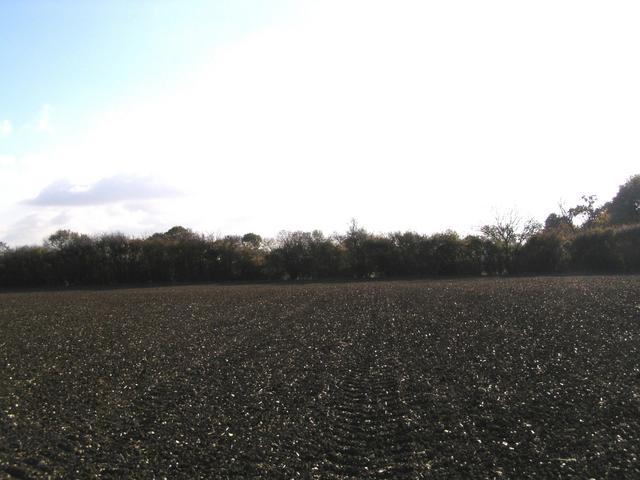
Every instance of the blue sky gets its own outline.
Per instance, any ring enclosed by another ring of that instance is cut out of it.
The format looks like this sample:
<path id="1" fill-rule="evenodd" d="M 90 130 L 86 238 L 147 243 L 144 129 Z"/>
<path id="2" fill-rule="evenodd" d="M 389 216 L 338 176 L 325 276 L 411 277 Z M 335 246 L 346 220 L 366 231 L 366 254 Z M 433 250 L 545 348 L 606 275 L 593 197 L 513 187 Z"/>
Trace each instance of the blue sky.
<path id="1" fill-rule="evenodd" d="M 602 201 L 610 199 L 623 181 L 639 171 L 640 85 L 640 8 L 636 2 L 550 1 L 530 2 L 457 0 L 446 2 L 354 0 L 298 1 L 32 1 L 0 2 L 0 240 L 10 244 L 37 243 L 60 227 L 91 233 L 118 230 L 135 235 L 152 233 L 180 224 L 208 233 L 259 233 L 273 236 L 281 229 L 343 231 L 353 216 L 373 231 L 412 230 L 429 233 L 450 228 L 473 234 L 497 212 L 514 208 L 541 221 L 563 201 L 570 206 L 584 194 L 597 194 Z"/>
<path id="2" fill-rule="evenodd" d="M 89 115 L 113 108 L 144 96 L 160 95 L 171 88 L 186 72 L 203 61 L 215 48 L 238 40 L 248 33 L 267 26 L 273 21 L 287 16 L 287 2 L 251 0 L 234 1 L 116 0 L 105 2 L 94 0 L 82 2 L 64 0 L 56 1 L 29 0 L 25 2 L 0 2 L 0 72 L 4 72 L 0 92 L 0 117 L 11 118 L 14 128 L 29 123 L 44 105 L 55 106 L 58 127 L 73 131 Z M 22 139 L 14 138 L 13 148 L 22 153 L 34 147 L 33 142 L 41 139 L 26 136 Z"/>

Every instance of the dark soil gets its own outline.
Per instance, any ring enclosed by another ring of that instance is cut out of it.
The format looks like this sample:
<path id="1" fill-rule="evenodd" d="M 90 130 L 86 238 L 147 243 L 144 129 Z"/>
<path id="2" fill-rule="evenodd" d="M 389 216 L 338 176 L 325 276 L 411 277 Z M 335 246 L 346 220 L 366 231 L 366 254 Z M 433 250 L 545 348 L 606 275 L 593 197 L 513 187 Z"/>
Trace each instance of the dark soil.
<path id="1" fill-rule="evenodd" d="M 205 286 L 126 290 L 0 294 L 0 477 L 33 478 L 519 478 L 640 478 L 640 277 L 535 278 L 288 285 Z"/>

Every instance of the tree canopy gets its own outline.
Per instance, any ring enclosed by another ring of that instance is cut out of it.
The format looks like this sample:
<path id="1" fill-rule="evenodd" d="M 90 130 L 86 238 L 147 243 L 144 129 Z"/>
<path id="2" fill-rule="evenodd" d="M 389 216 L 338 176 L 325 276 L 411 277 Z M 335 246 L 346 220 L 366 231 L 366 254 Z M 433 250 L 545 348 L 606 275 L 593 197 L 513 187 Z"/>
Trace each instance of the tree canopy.
<path id="1" fill-rule="evenodd" d="M 513 211 L 497 215 L 493 223 L 482 226 L 478 234 L 462 238 L 455 232 L 449 231 L 427 235 L 409 231 L 374 235 L 353 220 L 345 233 L 326 236 L 320 231 L 283 231 L 275 238 L 263 238 L 252 231 L 243 235 L 205 236 L 180 225 L 144 238 L 131 237 L 119 232 L 92 236 L 64 229 L 51 234 L 40 246 L 10 248 L 0 241 L 0 287 L 135 284 L 208 281 L 337 278 L 381 278 L 450 275 L 499 275 L 508 273 L 615 272 L 640 272 L 640 174 L 624 183 L 610 202 L 598 205 L 595 195 L 585 195 L 577 205 L 549 214 L 543 226 L 533 219 L 526 220 Z"/>

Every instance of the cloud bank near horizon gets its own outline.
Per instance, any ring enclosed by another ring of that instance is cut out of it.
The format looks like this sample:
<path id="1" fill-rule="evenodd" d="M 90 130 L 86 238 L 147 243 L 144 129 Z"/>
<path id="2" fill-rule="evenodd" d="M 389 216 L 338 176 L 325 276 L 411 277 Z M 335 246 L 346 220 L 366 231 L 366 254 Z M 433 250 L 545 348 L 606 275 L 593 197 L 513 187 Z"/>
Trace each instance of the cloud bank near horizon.
<path id="1" fill-rule="evenodd" d="M 26 205 L 41 206 L 79 206 L 100 205 L 117 202 L 147 200 L 177 197 L 183 195 L 180 190 L 161 183 L 149 177 L 141 177 L 121 175 L 105 178 L 89 185 L 75 185 L 65 180 L 59 180 L 47 186 L 34 198 L 24 201 Z"/>

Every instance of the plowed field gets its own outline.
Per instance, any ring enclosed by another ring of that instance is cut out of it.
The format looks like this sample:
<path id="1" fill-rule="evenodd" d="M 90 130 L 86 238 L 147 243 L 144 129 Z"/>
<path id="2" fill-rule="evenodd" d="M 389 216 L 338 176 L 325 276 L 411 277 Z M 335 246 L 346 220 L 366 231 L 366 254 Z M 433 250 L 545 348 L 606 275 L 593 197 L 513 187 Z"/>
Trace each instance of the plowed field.
<path id="1" fill-rule="evenodd" d="M 640 277 L 531 278 L 280 285 L 201 286 L 134 289 L 0 294 L 0 477 L 37 478 L 480 478 L 640 478 Z"/>

